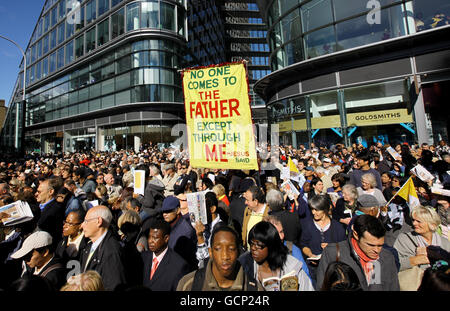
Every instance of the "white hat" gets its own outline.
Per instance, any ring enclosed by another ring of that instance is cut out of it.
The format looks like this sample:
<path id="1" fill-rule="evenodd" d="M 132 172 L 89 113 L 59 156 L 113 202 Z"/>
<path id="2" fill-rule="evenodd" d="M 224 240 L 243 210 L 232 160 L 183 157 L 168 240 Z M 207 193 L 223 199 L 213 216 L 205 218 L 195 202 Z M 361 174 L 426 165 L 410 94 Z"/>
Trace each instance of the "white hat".
<path id="1" fill-rule="evenodd" d="M 326 162 L 331 163 L 332 162 L 330 158 L 325 158 L 324 157 L 323 162 Z"/>
<path id="2" fill-rule="evenodd" d="M 28 237 L 25 240 L 21 248 L 13 254 L 10 256 L 14 259 L 18 259 L 23 257 L 35 249 L 36 249 L 53 244 L 52 243 L 52 239 L 51 235 L 47 232 L 43 231 L 37 231 L 32 234 Z"/>

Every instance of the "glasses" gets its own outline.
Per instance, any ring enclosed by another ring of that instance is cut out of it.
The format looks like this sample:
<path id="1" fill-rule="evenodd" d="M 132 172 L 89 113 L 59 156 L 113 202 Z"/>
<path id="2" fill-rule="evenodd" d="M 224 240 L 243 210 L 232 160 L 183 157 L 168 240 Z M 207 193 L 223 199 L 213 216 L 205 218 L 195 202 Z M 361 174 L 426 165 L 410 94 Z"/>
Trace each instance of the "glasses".
<path id="1" fill-rule="evenodd" d="M 84 223 L 88 223 L 89 221 L 97 219 L 99 217 L 93 217 L 95 218 L 86 219 L 82 222 Z"/>
<path id="2" fill-rule="evenodd" d="M 72 223 L 65 221 L 63 221 L 63 225 L 67 225 L 72 226 L 80 225 L 82 223 Z"/>
<path id="3" fill-rule="evenodd" d="M 252 248 L 256 250 L 261 250 L 267 247 L 266 245 L 262 243 L 258 243 L 254 241 L 251 241 L 250 244 L 250 248 Z"/>

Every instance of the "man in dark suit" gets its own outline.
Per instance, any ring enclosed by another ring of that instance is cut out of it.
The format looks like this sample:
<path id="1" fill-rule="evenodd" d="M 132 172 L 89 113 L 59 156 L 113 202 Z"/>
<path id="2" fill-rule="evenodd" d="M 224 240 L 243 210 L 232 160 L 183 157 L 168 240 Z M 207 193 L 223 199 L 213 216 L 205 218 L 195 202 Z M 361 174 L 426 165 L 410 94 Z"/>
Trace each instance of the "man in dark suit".
<path id="1" fill-rule="evenodd" d="M 85 237 L 89 238 L 90 241 L 81 254 L 81 273 L 90 270 L 94 270 L 98 272 L 102 278 L 105 289 L 111 291 L 116 289 L 120 286 L 125 286 L 127 282 L 126 271 L 123 262 L 123 256 L 121 246 L 115 237 L 109 229 L 109 226 L 113 217 L 111 212 L 108 207 L 99 205 L 89 209 L 82 225 Z"/>
<path id="2" fill-rule="evenodd" d="M 149 288 L 153 291 L 175 291 L 178 283 L 181 278 L 190 271 L 188 263 L 174 251 L 168 247 L 170 232 L 170 226 L 167 222 L 161 221 L 156 221 L 151 225 L 148 238 L 148 243 L 150 251 L 146 251 L 141 254 L 144 262 L 143 277 L 143 285 Z"/>
<path id="3" fill-rule="evenodd" d="M 41 215 L 38 221 L 37 225 L 40 230 L 48 232 L 52 236 L 54 246 L 62 239 L 62 233 L 63 223 L 65 216 L 65 207 L 55 199 L 58 191 L 63 185 L 59 177 L 53 177 L 40 182 L 36 194 L 36 198 L 39 204 L 40 202 Z"/>
<path id="4" fill-rule="evenodd" d="M 170 224 L 171 230 L 170 238 L 168 242 L 168 246 L 188 262 L 191 271 L 196 270 L 198 266 L 198 262 L 196 258 L 197 242 L 197 238 L 195 230 L 189 221 L 181 215 L 180 202 L 178 198 L 173 196 L 169 196 L 163 201 L 163 205 L 161 209 L 162 215 L 165 221 Z"/>

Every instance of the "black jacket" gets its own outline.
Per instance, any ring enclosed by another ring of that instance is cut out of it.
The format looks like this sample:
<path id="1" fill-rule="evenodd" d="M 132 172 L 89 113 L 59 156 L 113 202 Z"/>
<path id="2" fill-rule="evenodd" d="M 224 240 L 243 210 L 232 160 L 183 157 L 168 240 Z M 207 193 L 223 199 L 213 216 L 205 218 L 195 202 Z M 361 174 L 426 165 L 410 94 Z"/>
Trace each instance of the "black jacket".
<path id="1" fill-rule="evenodd" d="M 144 262 L 143 277 L 143 285 L 149 288 L 153 291 L 175 291 L 179 281 L 182 277 L 190 272 L 188 263 L 180 256 L 169 248 L 168 249 L 162 260 L 159 264 L 152 279 L 150 279 L 151 268 L 152 266 L 153 252 L 149 251 L 142 252 L 141 255 Z"/>
<path id="2" fill-rule="evenodd" d="M 91 240 L 84 249 L 81 255 L 81 268 L 82 272 L 89 270 L 94 270 L 98 272 L 102 278 L 105 289 L 110 291 L 115 290 L 118 286 L 122 286 L 127 283 L 125 268 L 123 262 L 123 254 L 122 249 L 119 243 L 113 235 L 109 229 L 106 236 L 94 252 L 87 266 L 86 264 L 92 244 Z"/>
<path id="3" fill-rule="evenodd" d="M 48 203 L 42 211 L 37 225 L 40 230 L 48 232 L 52 236 L 53 244 L 58 243 L 62 238 L 63 222 L 65 218 L 65 209 L 63 205 L 54 199 L 52 202 Z"/>
<path id="4" fill-rule="evenodd" d="M 285 240 L 292 242 L 298 246 L 300 242 L 302 230 L 300 220 L 298 213 L 292 213 L 286 210 L 279 211 L 272 211 L 270 214 L 275 216 L 279 218 L 282 224 L 285 236 Z"/>
<path id="5" fill-rule="evenodd" d="M 45 277 L 52 285 L 58 292 L 63 285 L 67 284 L 66 283 L 68 271 L 62 259 L 55 255 L 46 266 L 45 268 L 38 273 L 38 276 Z M 27 265 L 27 270 L 23 276 L 28 275 L 32 275 L 35 269 L 30 269 Z"/>
<path id="6" fill-rule="evenodd" d="M 85 237 L 83 237 L 80 243 L 78 251 L 71 256 L 67 253 L 67 245 L 68 237 L 64 237 L 57 245 L 55 252 L 56 255 L 60 258 L 66 263 L 71 260 L 75 260 L 80 261 L 80 259 L 83 249 L 85 248 L 89 241 L 89 239 Z"/>

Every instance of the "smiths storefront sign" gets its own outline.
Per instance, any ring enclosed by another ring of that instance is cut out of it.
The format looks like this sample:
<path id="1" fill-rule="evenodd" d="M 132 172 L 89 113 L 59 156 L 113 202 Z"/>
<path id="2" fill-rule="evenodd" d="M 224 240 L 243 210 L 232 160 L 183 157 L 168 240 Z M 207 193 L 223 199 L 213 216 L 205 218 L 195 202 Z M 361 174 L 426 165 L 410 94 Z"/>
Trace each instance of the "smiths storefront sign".
<path id="1" fill-rule="evenodd" d="M 407 113 L 407 109 L 393 109 L 395 110 L 377 111 L 372 112 L 352 113 L 347 115 L 347 122 L 348 126 L 362 126 L 379 125 L 388 124 L 407 123 L 412 122 L 412 115 Z"/>
<path id="2" fill-rule="evenodd" d="M 306 111 L 305 110 L 300 103 L 291 107 L 283 107 L 278 109 L 274 107 L 271 108 L 271 117 L 275 119 L 275 118 L 279 118 L 281 117 L 294 115 L 303 113 Z"/>
<path id="3" fill-rule="evenodd" d="M 413 122 L 412 115 L 408 113 L 406 109 L 394 109 L 392 110 L 380 111 L 353 113 L 347 114 L 347 122 L 348 126 L 373 126 Z M 339 115 L 333 115 L 331 116 L 326 116 L 311 118 L 311 123 L 312 129 L 341 127 Z M 305 119 L 299 119 L 299 120 L 279 122 L 279 126 L 280 132 L 295 130 L 296 131 L 306 130 L 307 128 Z"/>

